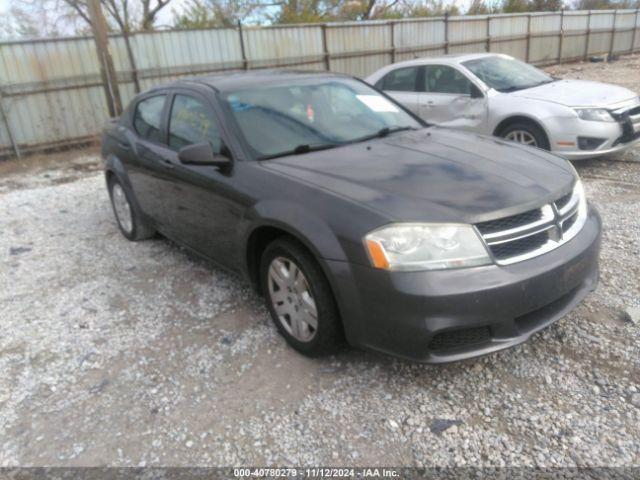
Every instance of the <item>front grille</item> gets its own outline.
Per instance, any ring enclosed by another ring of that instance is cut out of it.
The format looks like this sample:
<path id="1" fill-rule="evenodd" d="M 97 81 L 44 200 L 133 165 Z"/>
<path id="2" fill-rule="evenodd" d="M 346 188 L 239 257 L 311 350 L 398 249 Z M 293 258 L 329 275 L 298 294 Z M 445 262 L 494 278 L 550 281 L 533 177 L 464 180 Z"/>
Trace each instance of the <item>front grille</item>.
<path id="1" fill-rule="evenodd" d="M 636 107 L 631 109 L 626 112 L 628 115 L 632 115 L 633 116 L 640 114 L 640 105 Z"/>
<path id="2" fill-rule="evenodd" d="M 488 234 L 520 227 L 537 221 L 542 218 L 542 213 L 541 209 L 535 209 L 519 214 L 495 220 L 478 223 L 476 226 L 482 234 Z"/>
<path id="3" fill-rule="evenodd" d="M 554 202 L 558 210 L 562 210 L 569 202 L 572 197 L 573 193 L 572 191 L 564 195 Z"/>
<path id="4" fill-rule="evenodd" d="M 572 191 L 563 195 L 550 204 L 515 215 L 476 224 L 477 229 L 496 262 L 502 265 L 514 263 L 543 254 L 555 248 L 568 240 L 578 232 L 574 228 L 568 235 L 564 235 L 575 225 L 579 217 L 578 208 L 579 196 Z"/>
<path id="5" fill-rule="evenodd" d="M 523 255 L 540 248 L 549 240 L 549 236 L 546 230 L 533 235 L 524 237 L 519 239 L 499 244 L 491 245 L 491 251 L 496 259 L 501 260 Z"/>
<path id="6" fill-rule="evenodd" d="M 485 326 L 483 327 L 476 327 L 442 332 L 434 335 L 429 344 L 429 349 L 433 351 L 443 351 L 463 348 L 486 343 L 491 340 L 491 333 L 489 327 Z"/>
<path id="7" fill-rule="evenodd" d="M 563 231 L 567 231 L 568 230 L 574 225 L 577 220 L 578 216 L 577 212 L 570 217 L 565 220 L 562 224 Z"/>

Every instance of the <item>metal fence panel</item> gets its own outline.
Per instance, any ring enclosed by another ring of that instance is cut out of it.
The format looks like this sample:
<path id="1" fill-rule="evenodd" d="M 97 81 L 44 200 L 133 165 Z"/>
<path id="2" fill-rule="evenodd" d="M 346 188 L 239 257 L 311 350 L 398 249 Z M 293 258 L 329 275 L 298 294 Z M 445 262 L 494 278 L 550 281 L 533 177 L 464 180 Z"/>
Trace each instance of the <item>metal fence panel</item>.
<path id="1" fill-rule="evenodd" d="M 110 44 L 123 102 L 127 103 L 136 93 L 135 78 L 143 90 L 163 82 L 185 76 L 225 70 L 296 66 L 311 69 L 325 68 L 358 76 L 366 76 L 391 62 L 447 53 L 482 52 L 503 52 L 533 63 L 549 63 L 609 52 L 626 53 L 640 48 L 640 17 L 637 10 L 573 11 L 519 14 L 452 17 L 435 17 L 401 20 L 238 28 L 167 31 L 131 34 L 128 39 L 135 69 L 124 36 L 111 36 Z M 97 134 L 107 117 L 106 98 L 93 39 L 84 37 L 0 42 L 0 100 L 7 117 L 6 123 L 0 115 L 0 154 L 13 151 L 7 126 L 22 150 L 67 144 L 89 138 Z"/>
<path id="2" fill-rule="evenodd" d="M 301 26 L 243 29 L 246 52 L 250 68 L 260 68 L 266 66 L 304 65 L 319 68 L 323 67 L 323 51 L 322 26 Z"/>

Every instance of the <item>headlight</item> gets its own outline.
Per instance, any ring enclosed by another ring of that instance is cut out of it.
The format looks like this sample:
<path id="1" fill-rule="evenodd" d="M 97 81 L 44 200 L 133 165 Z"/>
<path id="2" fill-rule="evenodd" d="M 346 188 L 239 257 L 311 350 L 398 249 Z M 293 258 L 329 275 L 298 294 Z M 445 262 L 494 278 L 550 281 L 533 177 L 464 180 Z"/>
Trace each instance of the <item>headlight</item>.
<path id="1" fill-rule="evenodd" d="M 586 109 L 575 109 L 575 111 L 579 117 L 584 120 L 590 121 L 611 122 L 616 121 L 606 109 Z"/>
<path id="2" fill-rule="evenodd" d="M 492 263 L 482 241 L 472 226 L 464 224 L 437 224 L 409 223 L 407 224 L 394 224 L 383 227 L 372 232 L 365 236 L 364 243 L 373 267 L 390 270 L 401 270 L 408 271 L 456 268 L 483 265 Z"/>

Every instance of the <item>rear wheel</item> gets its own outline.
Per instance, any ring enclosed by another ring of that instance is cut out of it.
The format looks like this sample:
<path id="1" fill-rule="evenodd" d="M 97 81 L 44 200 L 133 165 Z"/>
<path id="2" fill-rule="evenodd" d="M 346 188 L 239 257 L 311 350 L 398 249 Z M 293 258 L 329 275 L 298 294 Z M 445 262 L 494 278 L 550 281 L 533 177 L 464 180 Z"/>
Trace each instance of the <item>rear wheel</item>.
<path id="1" fill-rule="evenodd" d="M 144 223 L 141 215 L 132 201 L 132 196 L 127 190 L 119 179 L 114 175 L 109 178 L 108 185 L 110 197 L 114 213 L 121 233 L 128 239 L 132 241 L 142 240 L 153 236 L 156 232 Z"/>
<path id="2" fill-rule="evenodd" d="M 336 303 L 327 280 L 314 258 L 303 246 L 291 239 L 283 238 L 276 240 L 267 247 L 262 257 L 260 273 L 262 290 L 265 296 L 268 309 L 277 328 L 291 346 L 303 354 L 310 356 L 317 356 L 335 353 L 342 344 L 342 329 Z"/>
<path id="3" fill-rule="evenodd" d="M 549 143 L 545 132 L 537 125 L 533 123 L 523 122 L 517 122 L 506 126 L 501 132 L 500 135 L 504 139 L 517 142 L 526 145 L 549 150 Z"/>

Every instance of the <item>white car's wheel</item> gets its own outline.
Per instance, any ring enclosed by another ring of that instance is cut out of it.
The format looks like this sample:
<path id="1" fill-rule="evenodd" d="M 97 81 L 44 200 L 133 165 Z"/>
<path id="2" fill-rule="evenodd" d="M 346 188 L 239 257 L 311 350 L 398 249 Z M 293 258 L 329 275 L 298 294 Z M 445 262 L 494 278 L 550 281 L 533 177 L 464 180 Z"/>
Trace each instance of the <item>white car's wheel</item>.
<path id="1" fill-rule="evenodd" d="M 531 123 L 518 122 L 510 124 L 503 128 L 499 135 L 504 139 L 517 142 L 528 146 L 537 147 L 542 149 L 549 150 L 549 143 L 546 134 L 538 125 Z"/>

